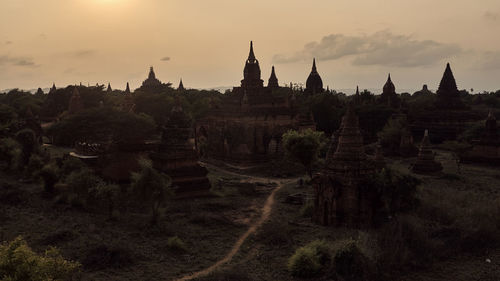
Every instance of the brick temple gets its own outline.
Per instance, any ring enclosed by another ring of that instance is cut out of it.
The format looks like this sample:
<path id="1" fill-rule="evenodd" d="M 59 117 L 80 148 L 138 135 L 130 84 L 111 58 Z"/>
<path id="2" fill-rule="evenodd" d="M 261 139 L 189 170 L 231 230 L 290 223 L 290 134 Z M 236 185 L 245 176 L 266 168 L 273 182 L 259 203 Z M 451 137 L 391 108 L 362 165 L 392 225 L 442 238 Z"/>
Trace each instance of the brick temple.
<path id="1" fill-rule="evenodd" d="M 300 114 L 296 102 L 296 98 L 291 88 L 279 86 L 276 71 L 273 66 L 267 87 L 261 77 L 261 70 L 251 42 L 249 55 L 245 63 L 241 85 L 233 88 L 232 92 L 226 94 L 219 105 L 212 104 L 208 114 L 196 124 L 196 146 L 200 153 L 204 156 L 242 165 L 262 163 L 277 158 L 282 154 L 281 148 L 282 134 L 291 129 L 300 130 L 307 128 L 316 128 L 311 114 Z"/>

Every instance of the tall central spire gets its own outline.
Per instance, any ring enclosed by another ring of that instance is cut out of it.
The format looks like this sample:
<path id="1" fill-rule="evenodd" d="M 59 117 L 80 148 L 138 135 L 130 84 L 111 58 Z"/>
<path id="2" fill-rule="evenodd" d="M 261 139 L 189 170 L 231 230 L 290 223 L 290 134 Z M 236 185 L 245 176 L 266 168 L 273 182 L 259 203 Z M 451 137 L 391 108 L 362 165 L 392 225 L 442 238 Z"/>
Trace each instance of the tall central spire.
<path id="1" fill-rule="evenodd" d="M 317 73 L 316 62 L 315 63 L 315 58 L 313 58 L 313 62 L 312 71 L 313 72 Z"/>
<path id="2" fill-rule="evenodd" d="M 151 79 L 156 79 L 155 73 L 152 65 L 150 68 L 150 70 L 148 78 Z"/>
<path id="3" fill-rule="evenodd" d="M 253 41 L 251 41 L 250 44 L 250 50 L 248 60 L 251 63 L 255 63 L 256 59 L 253 48 Z"/>

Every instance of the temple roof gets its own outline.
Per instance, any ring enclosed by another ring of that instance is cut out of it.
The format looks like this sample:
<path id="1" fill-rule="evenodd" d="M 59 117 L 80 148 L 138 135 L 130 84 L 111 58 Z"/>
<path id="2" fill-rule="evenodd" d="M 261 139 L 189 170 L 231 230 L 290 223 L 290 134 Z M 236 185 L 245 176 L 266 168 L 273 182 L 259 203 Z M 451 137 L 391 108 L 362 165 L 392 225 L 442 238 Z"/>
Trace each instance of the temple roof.
<path id="1" fill-rule="evenodd" d="M 438 95 L 440 91 L 445 91 L 449 92 L 458 91 L 456 82 L 449 63 L 447 63 L 447 65 L 441 81 L 439 86 L 438 93 Z"/>
<path id="2" fill-rule="evenodd" d="M 391 78 L 390 73 L 389 73 L 387 81 L 384 86 L 383 89 L 383 93 L 395 93 L 395 86 L 392 81 Z"/>
<path id="3" fill-rule="evenodd" d="M 247 88 L 249 87 L 254 88 L 259 88 L 263 87 L 263 81 L 261 78 L 261 72 L 258 60 L 256 59 L 253 48 L 253 43 L 251 40 L 250 45 L 250 50 L 248 58 L 246 61 L 244 69 L 244 78 L 241 82 L 241 86 Z"/>
<path id="4" fill-rule="evenodd" d="M 125 93 L 130 93 L 131 91 L 130 90 L 129 83 L 127 82 Z"/>
<path id="5" fill-rule="evenodd" d="M 268 83 L 268 87 L 275 87 L 273 88 L 279 87 L 278 79 L 277 78 L 275 72 L 275 68 L 276 67 L 272 66 L 272 70 Z"/>
<path id="6" fill-rule="evenodd" d="M 182 79 L 181 77 L 180 82 L 178 88 L 178 90 L 185 90 L 185 88 L 184 88 Z"/>
<path id="7" fill-rule="evenodd" d="M 315 59 L 315 57 L 313 60 L 313 64 L 311 72 L 306 82 L 306 92 L 311 93 L 319 93 L 323 92 L 323 83 L 321 78 L 317 70 Z"/>
<path id="8" fill-rule="evenodd" d="M 108 83 L 107 92 L 112 92 L 112 89 L 110 83 Z"/>

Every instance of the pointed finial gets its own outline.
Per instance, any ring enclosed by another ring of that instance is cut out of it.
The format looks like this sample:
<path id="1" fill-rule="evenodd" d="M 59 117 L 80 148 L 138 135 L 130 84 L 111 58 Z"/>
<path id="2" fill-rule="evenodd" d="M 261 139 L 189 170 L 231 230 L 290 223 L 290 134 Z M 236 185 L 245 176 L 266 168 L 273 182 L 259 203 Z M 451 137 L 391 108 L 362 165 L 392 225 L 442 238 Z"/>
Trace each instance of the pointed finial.
<path id="1" fill-rule="evenodd" d="M 313 62 L 312 71 L 315 72 L 317 71 L 316 65 L 315 58 L 313 58 Z"/>
<path id="2" fill-rule="evenodd" d="M 388 81 L 391 82 L 391 76 L 389 72 L 388 77 Z"/>
<path id="3" fill-rule="evenodd" d="M 184 90 L 184 88 L 182 79 L 181 77 L 180 82 L 178 88 L 178 90 Z"/>
<path id="4" fill-rule="evenodd" d="M 130 89 L 128 81 L 127 83 L 125 93 L 130 93 Z"/>
<path id="5" fill-rule="evenodd" d="M 251 41 L 250 44 L 250 50 L 248 59 L 250 62 L 254 62 L 256 60 L 253 48 L 253 41 Z"/>
<path id="6" fill-rule="evenodd" d="M 356 90 L 356 94 L 358 97 L 360 93 L 359 92 L 359 86 L 357 86 Z"/>

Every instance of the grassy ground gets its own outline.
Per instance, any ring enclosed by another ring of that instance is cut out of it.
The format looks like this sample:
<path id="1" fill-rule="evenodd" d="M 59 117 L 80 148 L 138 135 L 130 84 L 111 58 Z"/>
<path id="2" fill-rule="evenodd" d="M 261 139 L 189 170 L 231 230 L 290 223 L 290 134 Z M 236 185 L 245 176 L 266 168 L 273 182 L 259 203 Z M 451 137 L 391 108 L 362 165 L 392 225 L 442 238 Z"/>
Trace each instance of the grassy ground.
<path id="1" fill-rule="evenodd" d="M 54 199 L 43 198 L 40 184 L 19 184 L 16 179 L 4 173 L 0 175 L 0 240 L 11 240 L 20 235 L 24 236 L 35 250 L 41 251 L 51 246 L 57 246 L 66 257 L 83 263 L 82 280 L 171 280 L 208 267 L 224 256 L 238 238 L 259 215 L 260 209 L 273 187 L 265 184 L 255 186 L 238 184 L 240 177 L 212 170 L 209 177 L 213 185 L 214 197 L 173 201 L 169 203 L 158 226 L 150 227 L 148 214 L 133 212 L 122 212 L 116 220 L 109 220 L 105 214 L 86 212 L 59 203 Z M 198 278 L 200 280 L 301 280 L 291 276 L 286 266 L 289 258 L 297 248 L 317 239 L 333 242 L 345 238 L 363 241 L 365 250 L 374 252 L 380 250 L 374 241 L 381 229 L 361 231 L 351 229 L 323 227 L 313 224 L 302 206 L 285 203 L 287 195 L 302 192 L 312 194 L 311 187 L 300 187 L 294 182 L 283 187 L 276 195 L 276 199 L 270 219 L 253 235 L 244 244 L 233 260 L 208 277 Z M 443 173 L 436 176 L 417 176 L 423 181 L 418 194 L 424 205 L 409 216 L 419 219 L 419 227 L 432 232 L 455 227 L 465 235 L 477 227 L 494 222 L 494 218 L 483 219 L 486 213 L 498 206 L 500 195 L 500 177 L 497 169 L 468 165 L 463 165 L 459 174 L 452 155 L 448 152 L 438 151 L 438 158 L 444 165 Z M 487 241 L 476 250 L 450 251 L 449 257 L 437 252 L 435 259 L 420 267 L 404 267 L 394 280 L 497 280 L 500 275 L 500 245 Z M 408 173 L 408 168 L 413 159 L 388 159 L 388 165 L 399 172 Z M 465 247 L 463 243 L 449 244 L 449 239 L 433 238 L 432 242 L 443 243 L 444 247 Z M 169 238 L 178 236 L 185 244 L 185 248 L 171 246 Z"/>

